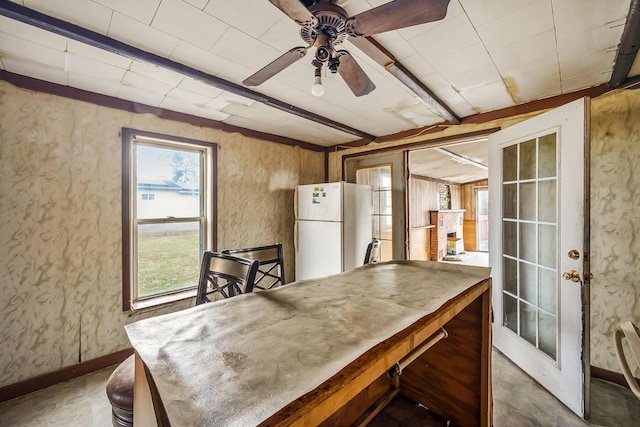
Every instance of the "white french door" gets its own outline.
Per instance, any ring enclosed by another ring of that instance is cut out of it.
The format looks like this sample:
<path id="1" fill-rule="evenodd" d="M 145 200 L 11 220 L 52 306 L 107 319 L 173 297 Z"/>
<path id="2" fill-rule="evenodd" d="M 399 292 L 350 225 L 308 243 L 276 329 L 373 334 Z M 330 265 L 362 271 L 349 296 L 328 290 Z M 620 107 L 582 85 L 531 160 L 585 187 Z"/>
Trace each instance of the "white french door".
<path id="1" fill-rule="evenodd" d="M 579 416 L 584 417 L 588 377 L 588 342 L 584 339 L 589 324 L 583 297 L 588 294 L 584 277 L 589 274 L 585 240 L 585 222 L 588 226 L 588 212 L 585 208 L 588 172 L 585 154 L 589 146 L 589 101 L 586 97 L 493 134 L 489 137 L 490 263 L 492 268 L 494 313 L 493 340 L 495 346 Z"/>

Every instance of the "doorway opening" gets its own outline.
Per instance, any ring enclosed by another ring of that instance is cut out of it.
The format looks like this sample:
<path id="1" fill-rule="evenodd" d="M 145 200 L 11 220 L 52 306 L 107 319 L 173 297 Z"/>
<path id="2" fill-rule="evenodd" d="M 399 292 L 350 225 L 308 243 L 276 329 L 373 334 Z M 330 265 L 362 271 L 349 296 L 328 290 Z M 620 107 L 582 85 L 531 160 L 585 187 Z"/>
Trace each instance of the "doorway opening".
<path id="1" fill-rule="evenodd" d="M 423 259 L 442 262 L 488 266 L 488 147 L 486 137 L 469 141 L 450 142 L 446 145 L 408 151 L 408 177 L 407 210 L 409 214 L 409 249 L 408 258 L 414 260 Z"/>

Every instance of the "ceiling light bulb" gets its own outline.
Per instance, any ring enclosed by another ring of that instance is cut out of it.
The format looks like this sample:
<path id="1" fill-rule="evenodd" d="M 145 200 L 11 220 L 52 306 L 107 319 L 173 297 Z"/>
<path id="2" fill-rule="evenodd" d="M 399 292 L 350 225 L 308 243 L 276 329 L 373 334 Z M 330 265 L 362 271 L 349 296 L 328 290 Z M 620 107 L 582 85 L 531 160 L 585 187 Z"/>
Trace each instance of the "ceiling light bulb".
<path id="1" fill-rule="evenodd" d="M 314 96 L 319 97 L 323 95 L 324 93 L 324 87 L 322 84 L 321 77 L 319 76 L 315 76 L 313 85 L 311 87 L 311 91 Z"/>

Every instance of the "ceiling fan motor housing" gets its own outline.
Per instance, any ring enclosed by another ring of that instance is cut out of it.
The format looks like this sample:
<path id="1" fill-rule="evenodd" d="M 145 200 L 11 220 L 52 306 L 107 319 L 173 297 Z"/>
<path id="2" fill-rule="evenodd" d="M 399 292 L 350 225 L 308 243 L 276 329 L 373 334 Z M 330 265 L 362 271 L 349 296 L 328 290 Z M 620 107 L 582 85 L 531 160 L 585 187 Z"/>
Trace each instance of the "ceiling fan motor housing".
<path id="1" fill-rule="evenodd" d="M 344 31 L 348 17 L 347 13 L 341 7 L 329 2 L 319 2 L 310 6 L 309 10 L 317 20 L 316 26 L 306 25 L 301 25 L 300 34 L 303 40 L 309 45 L 315 44 L 317 49 L 316 52 L 316 59 L 321 62 L 327 62 L 333 55 L 333 46 L 341 43 L 346 39 L 347 35 Z M 320 44 L 316 44 L 317 40 Z"/>

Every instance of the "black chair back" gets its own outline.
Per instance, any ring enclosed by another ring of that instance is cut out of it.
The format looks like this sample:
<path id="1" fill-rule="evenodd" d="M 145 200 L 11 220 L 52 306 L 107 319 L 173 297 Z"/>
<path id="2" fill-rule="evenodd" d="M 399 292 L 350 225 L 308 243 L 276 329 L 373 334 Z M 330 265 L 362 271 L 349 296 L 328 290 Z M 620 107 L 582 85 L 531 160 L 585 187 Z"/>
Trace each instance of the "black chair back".
<path id="1" fill-rule="evenodd" d="M 210 301 L 208 295 L 214 293 L 218 293 L 225 298 L 232 297 L 243 293 L 247 293 L 253 290 L 256 275 L 258 268 L 258 262 L 253 260 L 216 252 L 206 251 L 203 256 L 196 299 L 196 305 L 202 304 Z"/>
<path id="2" fill-rule="evenodd" d="M 368 245 L 366 251 L 364 260 L 364 264 L 376 263 L 378 261 L 380 253 L 380 249 L 381 243 L 379 239 L 373 238 L 372 241 Z"/>
<path id="3" fill-rule="evenodd" d="M 277 244 L 248 248 L 225 250 L 222 253 L 228 254 L 245 258 L 255 260 L 259 263 L 258 271 L 255 278 L 254 288 L 264 290 L 273 288 L 285 284 L 285 278 L 283 254 L 282 243 Z"/>

